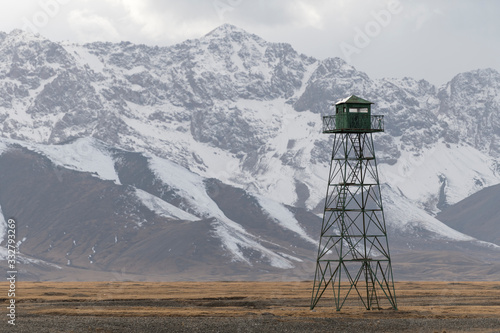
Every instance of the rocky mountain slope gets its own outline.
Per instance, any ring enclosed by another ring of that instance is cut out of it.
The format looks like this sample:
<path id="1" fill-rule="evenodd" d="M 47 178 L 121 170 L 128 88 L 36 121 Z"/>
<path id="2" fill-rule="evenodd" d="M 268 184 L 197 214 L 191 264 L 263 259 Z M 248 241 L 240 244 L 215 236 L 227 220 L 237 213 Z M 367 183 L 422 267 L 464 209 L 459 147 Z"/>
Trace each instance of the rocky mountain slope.
<path id="1" fill-rule="evenodd" d="M 435 218 L 436 213 L 489 186 L 500 183 L 500 74 L 490 68 L 459 74 L 442 88 L 409 78 L 373 80 L 339 58 L 320 60 L 297 53 L 290 45 L 269 42 L 233 26 L 224 25 L 200 38 L 163 48 L 127 43 L 96 43 L 81 45 L 54 42 L 20 31 L 0 34 L 0 134 L 3 144 L 0 160 L 0 204 L 4 217 L 16 217 L 20 226 L 21 251 L 28 261 L 44 262 L 35 268 L 27 266 L 33 278 L 64 278 L 76 270 L 135 274 L 145 279 L 218 278 L 311 278 L 322 205 L 331 151 L 331 137 L 321 134 L 321 116 L 332 112 L 328 105 L 353 93 L 374 102 L 374 113 L 385 115 L 386 132 L 375 137 L 387 220 L 390 231 L 391 250 L 399 259 L 401 278 L 416 278 L 415 272 L 404 268 L 404 258 L 424 258 L 427 251 L 446 251 L 450 256 L 480 258 L 484 261 L 471 260 L 448 278 L 474 277 L 478 265 L 494 265 L 500 248 L 486 239 L 452 229 Z M 434 278 L 440 274 L 427 272 L 418 278 Z M 44 264 L 60 266 L 60 275 Z M 493 269 L 490 278 L 499 277 Z"/>

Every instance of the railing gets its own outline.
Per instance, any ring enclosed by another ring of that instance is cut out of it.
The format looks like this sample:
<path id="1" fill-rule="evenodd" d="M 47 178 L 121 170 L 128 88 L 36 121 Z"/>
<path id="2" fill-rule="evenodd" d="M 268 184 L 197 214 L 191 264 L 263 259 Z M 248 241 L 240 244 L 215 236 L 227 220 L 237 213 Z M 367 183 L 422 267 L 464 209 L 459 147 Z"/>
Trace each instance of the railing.
<path id="1" fill-rule="evenodd" d="M 384 120 L 382 115 L 355 114 L 351 113 L 343 113 L 335 115 L 323 117 L 323 133 L 358 132 L 380 132 L 384 131 Z"/>

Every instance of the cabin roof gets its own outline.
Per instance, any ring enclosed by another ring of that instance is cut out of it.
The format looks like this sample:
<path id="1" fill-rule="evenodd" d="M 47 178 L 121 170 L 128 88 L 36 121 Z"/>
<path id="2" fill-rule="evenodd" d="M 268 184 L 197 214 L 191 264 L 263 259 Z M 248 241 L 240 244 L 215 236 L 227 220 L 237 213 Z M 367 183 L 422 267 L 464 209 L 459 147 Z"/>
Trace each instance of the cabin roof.
<path id="1" fill-rule="evenodd" d="M 361 98 L 354 95 L 352 95 L 348 97 L 337 102 L 335 105 L 343 104 L 347 103 L 364 104 L 373 104 L 373 103 Z"/>

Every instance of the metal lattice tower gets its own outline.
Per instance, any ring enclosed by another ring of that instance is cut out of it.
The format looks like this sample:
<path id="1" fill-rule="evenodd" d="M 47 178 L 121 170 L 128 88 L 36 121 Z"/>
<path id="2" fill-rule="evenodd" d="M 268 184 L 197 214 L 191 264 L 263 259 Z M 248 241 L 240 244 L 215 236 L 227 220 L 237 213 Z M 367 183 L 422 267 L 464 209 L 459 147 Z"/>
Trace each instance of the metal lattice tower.
<path id="1" fill-rule="evenodd" d="M 383 116 L 372 116 L 370 110 L 372 103 L 355 96 L 351 96 L 346 99 L 336 103 L 336 115 L 323 117 L 323 133 L 335 134 L 320 238 L 319 243 L 311 305 L 312 310 L 327 289 L 331 285 L 337 311 L 341 309 L 350 295 L 357 295 L 367 310 L 380 309 L 385 301 L 392 309 L 397 309 L 392 270 L 374 147 L 371 133 L 384 131 L 383 124 Z"/>

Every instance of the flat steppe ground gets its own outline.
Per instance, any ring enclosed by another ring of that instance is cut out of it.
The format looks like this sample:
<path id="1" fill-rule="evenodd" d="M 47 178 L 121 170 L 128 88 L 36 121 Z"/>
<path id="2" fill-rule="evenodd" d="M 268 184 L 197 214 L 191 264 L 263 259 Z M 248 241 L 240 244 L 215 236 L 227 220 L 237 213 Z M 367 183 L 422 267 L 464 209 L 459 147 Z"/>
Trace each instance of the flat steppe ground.
<path id="1" fill-rule="evenodd" d="M 16 282 L 16 327 L 7 323 L 6 308 L 9 300 L 7 283 L 0 283 L 4 304 L 0 332 L 239 332 L 445 332 L 500 332 L 500 282 L 397 282 L 395 286 L 398 310 L 393 310 L 387 301 L 381 302 L 381 310 L 365 310 L 361 302 L 352 294 L 340 312 L 335 310 L 332 289 L 328 289 L 313 311 L 309 309 L 312 289 L 312 281 L 295 282 L 86 282 Z"/>

